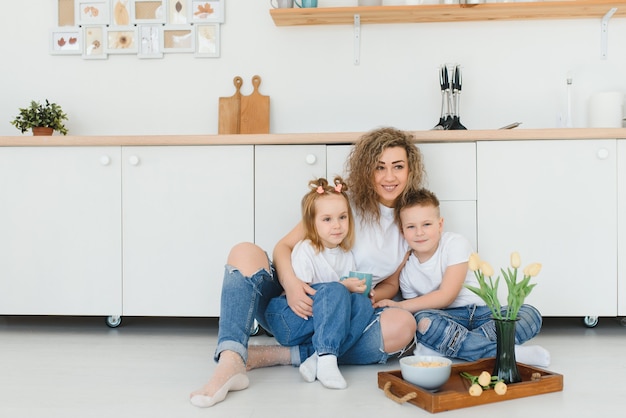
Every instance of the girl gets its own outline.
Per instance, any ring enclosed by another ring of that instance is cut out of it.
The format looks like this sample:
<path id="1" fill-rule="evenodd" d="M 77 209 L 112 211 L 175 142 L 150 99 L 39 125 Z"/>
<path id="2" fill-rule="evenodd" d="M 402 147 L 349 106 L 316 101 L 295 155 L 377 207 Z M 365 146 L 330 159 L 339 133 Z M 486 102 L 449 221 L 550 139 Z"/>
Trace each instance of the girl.
<path id="1" fill-rule="evenodd" d="M 261 248 L 251 243 L 241 243 L 232 248 L 228 258 L 223 283 L 217 349 L 214 357 L 217 366 L 210 380 L 201 388 L 191 394 L 191 402 L 197 406 L 207 407 L 223 400 L 229 391 L 245 389 L 249 383 L 246 371 L 246 362 L 249 369 L 276 364 L 288 364 L 299 365 L 316 351 L 310 343 L 294 347 L 260 348 L 247 354 L 249 333 L 255 317 L 268 332 L 274 333 L 265 320 L 265 312 L 271 299 L 285 292 L 287 302 L 292 311 L 301 318 L 308 319 L 313 313 L 312 306 L 315 289 L 297 277 L 291 264 L 291 253 L 297 242 L 305 239 L 304 228 L 301 222 L 277 244 L 274 250 L 274 264 Z M 394 205 L 399 196 L 419 188 L 424 176 L 422 157 L 411 134 L 392 128 L 381 128 L 363 135 L 352 148 L 347 164 L 351 203 L 355 213 L 355 243 L 353 250 L 357 269 L 373 273 L 373 300 L 395 297 L 398 291 L 398 271 L 408 247 L 394 221 Z M 338 358 L 340 364 L 363 364 L 384 363 L 391 356 L 402 352 L 414 339 L 416 328 L 414 317 L 407 311 L 393 308 L 385 309 L 377 309 L 356 343 Z"/>
<path id="2" fill-rule="evenodd" d="M 277 341 L 285 347 L 311 342 L 315 352 L 306 362 L 307 366 L 299 368 L 306 381 L 312 382 L 317 378 L 326 388 L 343 389 L 348 385 L 337 367 L 337 357 L 357 340 L 373 314 L 373 309 L 369 300 L 361 295 L 366 289 L 365 281 L 353 278 L 340 279 L 356 268 L 351 250 L 354 240 L 354 221 L 346 193 L 347 187 L 340 177 L 335 177 L 333 187 L 323 177 L 309 183 L 310 192 L 304 196 L 302 203 L 302 222 L 306 238 L 296 244 L 291 255 L 292 264 L 297 277 L 310 285 L 316 292 L 312 297 L 315 316 L 313 321 L 305 320 L 294 313 L 289 307 L 285 296 L 276 297 L 270 301 L 265 314 L 265 318 Z"/>

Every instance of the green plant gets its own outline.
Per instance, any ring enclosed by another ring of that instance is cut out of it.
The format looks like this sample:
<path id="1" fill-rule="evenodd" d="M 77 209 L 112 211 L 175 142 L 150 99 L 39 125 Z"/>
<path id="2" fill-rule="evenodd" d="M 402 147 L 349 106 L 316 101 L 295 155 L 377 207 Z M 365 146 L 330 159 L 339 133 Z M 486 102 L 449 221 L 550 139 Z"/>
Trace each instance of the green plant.
<path id="1" fill-rule="evenodd" d="M 63 135 L 67 135 L 68 131 L 62 122 L 69 119 L 57 103 L 51 103 L 46 99 L 44 104 L 35 101 L 31 101 L 30 107 L 19 109 L 19 114 L 10 123 L 23 133 L 35 127 L 49 127 Z"/>
<path id="2" fill-rule="evenodd" d="M 513 268 L 501 269 L 501 272 L 506 282 L 508 290 L 507 303 L 507 309 L 504 316 L 501 312 L 501 305 L 498 298 L 498 286 L 500 277 L 496 277 L 495 283 L 492 278 L 494 271 L 490 264 L 480 259 L 479 255 L 476 253 L 471 254 L 468 262 L 470 270 L 474 272 L 479 284 L 479 288 L 468 285 L 463 285 L 468 289 L 482 298 L 491 310 L 493 317 L 497 319 L 515 320 L 519 310 L 525 299 L 536 285 L 529 283 L 531 278 L 538 275 L 542 266 L 540 263 L 532 263 L 525 267 L 523 271 L 523 280 L 517 281 L 518 272 L 521 262 L 518 252 L 512 252 L 510 261 Z M 485 277 L 489 278 L 487 281 Z"/>

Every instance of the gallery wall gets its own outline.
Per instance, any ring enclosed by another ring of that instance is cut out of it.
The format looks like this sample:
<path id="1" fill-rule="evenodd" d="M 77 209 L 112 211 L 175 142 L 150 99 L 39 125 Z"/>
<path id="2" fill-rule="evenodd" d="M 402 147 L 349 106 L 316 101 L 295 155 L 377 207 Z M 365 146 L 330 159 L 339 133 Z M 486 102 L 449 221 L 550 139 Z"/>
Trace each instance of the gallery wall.
<path id="1" fill-rule="evenodd" d="M 361 25 L 360 62 L 355 66 L 354 28 L 350 25 L 276 27 L 269 13 L 270 0 L 225 0 L 219 58 L 200 58 L 192 54 L 170 53 L 159 59 L 141 59 L 134 55 L 111 55 L 105 60 L 86 60 L 80 56 L 50 55 L 50 31 L 56 26 L 56 0 L 5 1 L 0 16 L 2 63 L 0 70 L 0 135 L 21 135 L 9 122 L 31 99 L 55 101 L 69 114 L 69 135 L 101 135 L 216 134 L 218 125 L 218 98 L 234 95 L 233 77 L 243 77 L 242 94 L 250 94 L 252 75 L 261 75 L 260 93 L 271 96 L 271 133 L 366 131 L 376 126 L 391 125 L 410 130 L 428 130 L 438 122 L 441 101 L 437 70 L 442 63 L 460 63 L 464 75 L 460 114 L 463 124 L 470 129 L 494 129 L 512 122 L 522 122 L 521 128 L 550 128 L 563 126 L 566 107 L 566 78 L 571 76 L 573 127 L 586 127 L 588 100 L 593 93 L 601 91 L 626 91 L 626 18 L 614 18 L 609 21 L 608 59 L 601 59 L 601 19 L 551 20 L 446 23 Z"/>

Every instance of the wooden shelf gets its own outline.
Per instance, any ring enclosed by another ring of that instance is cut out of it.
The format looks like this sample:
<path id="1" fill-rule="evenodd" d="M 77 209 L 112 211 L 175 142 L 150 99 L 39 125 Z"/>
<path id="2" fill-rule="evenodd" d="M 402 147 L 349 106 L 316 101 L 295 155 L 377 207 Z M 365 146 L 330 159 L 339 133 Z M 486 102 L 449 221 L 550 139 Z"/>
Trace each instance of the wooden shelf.
<path id="1" fill-rule="evenodd" d="M 359 15 L 361 23 L 405 23 L 450 22 L 494 20 L 568 19 L 585 18 L 596 18 L 600 19 L 613 8 L 618 8 L 613 17 L 626 17 L 626 1 L 594 0 L 557 1 L 471 4 L 465 5 L 427 5 L 393 6 L 353 7 L 270 9 L 271 16 L 276 26 L 321 25 L 342 24 L 354 24 L 354 15 Z"/>

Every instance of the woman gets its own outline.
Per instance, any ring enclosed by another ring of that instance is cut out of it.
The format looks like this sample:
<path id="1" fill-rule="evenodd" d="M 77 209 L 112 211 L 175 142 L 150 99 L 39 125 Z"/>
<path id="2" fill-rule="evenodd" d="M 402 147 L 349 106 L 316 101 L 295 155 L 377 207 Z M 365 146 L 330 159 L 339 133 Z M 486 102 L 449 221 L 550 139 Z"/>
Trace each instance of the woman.
<path id="1" fill-rule="evenodd" d="M 316 291 L 296 276 L 291 265 L 291 252 L 296 243 L 304 239 L 304 228 L 300 223 L 275 246 L 273 265 L 262 248 L 250 243 L 242 243 L 234 246 L 228 257 L 222 292 L 218 340 L 215 359 L 218 363 L 213 375 L 207 384 L 191 394 L 191 401 L 195 406 L 208 407 L 223 400 L 229 391 L 245 389 L 249 383 L 246 373 L 246 362 L 250 368 L 276 364 L 300 364 L 315 352 L 309 343 L 296 347 L 263 347 L 248 358 L 248 338 L 254 319 L 271 332 L 264 315 L 269 301 L 285 292 L 288 304 L 295 314 L 305 319 L 313 315 L 311 297 Z M 399 268 L 408 248 L 394 220 L 394 206 L 397 199 L 404 194 L 420 188 L 424 175 L 422 157 L 411 134 L 391 128 L 382 128 L 367 133 L 356 142 L 347 161 L 347 170 L 351 204 L 355 212 L 356 238 L 353 250 L 357 270 L 373 273 L 373 301 L 394 297 L 397 293 Z M 415 320 L 408 311 L 392 308 L 377 310 L 359 340 L 339 357 L 341 364 L 361 364 L 384 363 L 390 356 L 401 352 L 414 340 L 416 328 Z M 306 363 L 301 365 L 301 372 L 316 366 Z"/>

